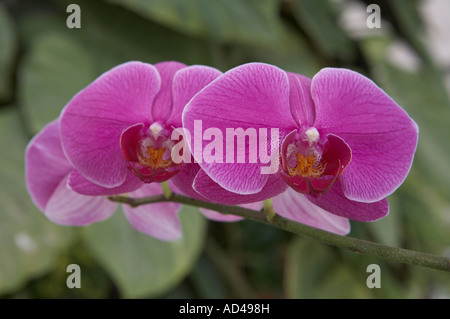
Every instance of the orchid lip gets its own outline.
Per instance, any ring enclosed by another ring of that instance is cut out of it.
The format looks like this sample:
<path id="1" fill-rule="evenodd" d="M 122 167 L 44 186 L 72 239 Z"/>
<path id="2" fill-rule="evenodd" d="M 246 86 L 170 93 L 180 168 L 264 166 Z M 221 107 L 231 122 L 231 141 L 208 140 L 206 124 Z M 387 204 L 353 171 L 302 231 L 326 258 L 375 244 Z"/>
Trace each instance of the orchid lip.
<path id="1" fill-rule="evenodd" d="M 181 165 L 173 162 L 171 158 L 171 150 L 174 144 L 170 138 L 170 130 L 166 129 L 161 123 L 155 122 L 149 126 L 141 123 L 131 126 L 122 132 L 120 143 L 124 158 L 127 162 L 127 167 L 131 172 L 145 183 L 158 182 L 164 182 L 176 174 L 181 169 Z"/>
<path id="2" fill-rule="evenodd" d="M 282 177 L 288 185 L 298 192 L 316 197 L 327 192 L 336 182 L 351 161 L 351 149 L 341 138 L 329 133 L 323 145 L 319 140 L 319 132 L 314 128 L 309 128 L 300 132 L 294 131 L 287 136 L 283 142 L 281 154 Z"/>

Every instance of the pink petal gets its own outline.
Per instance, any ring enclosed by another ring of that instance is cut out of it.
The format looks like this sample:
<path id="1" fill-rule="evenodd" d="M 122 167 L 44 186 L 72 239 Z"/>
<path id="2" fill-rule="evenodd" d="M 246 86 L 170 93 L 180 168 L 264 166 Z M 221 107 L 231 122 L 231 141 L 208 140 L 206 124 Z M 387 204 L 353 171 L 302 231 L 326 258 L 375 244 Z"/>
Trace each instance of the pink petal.
<path id="1" fill-rule="evenodd" d="M 130 161 L 137 162 L 139 161 L 137 154 L 137 149 L 141 147 L 141 132 L 145 126 L 143 123 L 138 123 L 129 127 L 123 131 L 120 137 L 120 147 L 123 153 L 123 157 L 126 161 Z"/>
<path id="2" fill-rule="evenodd" d="M 198 173 L 201 169 L 199 165 L 195 163 L 190 163 L 192 164 L 187 164 L 174 176 L 168 181 L 170 187 L 175 193 L 179 193 L 192 198 L 204 201 L 208 201 L 208 199 L 195 191 L 193 188 L 193 183 Z"/>
<path id="3" fill-rule="evenodd" d="M 59 125 L 57 121 L 53 121 L 41 130 L 29 143 L 26 150 L 25 160 L 26 164 L 26 179 L 27 187 L 33 201 L 40 210 L 44 211 L 46 205 L 60 183 L 72 170 L 71 166 L 64 154 L 61 146 L 59 132 Z"/>
<path id="4" fill-rule="evenodd" d="M 305 178 L 299 175 L 297 176 L 291 177 L 285 174 L 281 174 L 281 175 L 286 183 L 297 192 L 304 194 L 309 194 L 312 190 L 312 186 L 310 182 Z"/>
<path id="5" fill-rule="evenodd" d="M 178 214 L 181 207 L 181 204 L 166 202 L 168 203 L 158 203 L 138 206 L 135 209 L 128 205 L 123 205 L 124 212 L 126 217 L 134 228 L 143 233 L 161 240 L 170 241 L 180 238 L 182 234 L 182 229 Z M 136 191 L 129 194 L 130 197 L 137 198 L 162 194 L 162 189 L 160 184 L 152 183 L 153 184 L 148 184 Z"/>
<path id="6" fill-rule="evenodd" d="M 323 154 L 321 159 L 326 165 L 322 178 L 316 179 L 311 179 L 311 188 L 316 191 L 309 194 L 315 196 L 315 195 L 326 192 L 330 189 L 342 174 L 351 161 L 352 155 L 352 151 L 349 146 L 343 139 L 333 134 L 328 134 L 326 142 L 324 144 Z"/>
<path id="7" fill-rule="evenodd" d="M 261 167 L 268 165 L 261 163 L 258 155 L 256 163 L 249 163 L 249 139 L 240 147 L 236 147 L 236 141 L 230 141 L 229 146 L 234 146 L 234 163 L 227 163 L 226 155 L 226 129 L 255 129 L 258 133 L 260 128 L 280 128 L 279 134 L 281 138 L 295 127 L 289 107 L 289 85 L 287 73 L 274 66 L 260 63 L 251 63 L 234 68 L 218 78 L 207 86 L 190 101 L 183 112 L 183 125 L 194 137 L 194 142 L 189 141 L 194 157 L 210 177 L 228 191 L 244 195 L 259 193 L 266 183 L 268 178 L 267 174 L 261 174 Z M 204 142 L 201 148 L 195 142 L 195 136 L 201 139 L 205 130 L 210 128 L 221 131 L 224 140 L 223 145 L 222 163 L 207 163 L 202 161 L 203 150 L 208 143 Z M 237 163 L 236 157 L 238 153 L 245 154 L 245 163 Z M 194 125 L 201 121 L 202 127 Z"/>
<path id="8" fill-rule="evenodd" d="M 342 137 L 352 150 L 352 161 L 343 174 L 341 182 L 344 193 L 347 198 L 363 202 L 376 202 L 384 198 L 396 190 L 405 179 L 410 169 L 417 144 L 418 134 L 418 128 L 416 124 L 401 107 L 396 104 L 385 92 L 375 85 L 372 81 L 357 73 L 349 70 L 328 68 L 319 72 L 312 80 L 312 94 L 316 107 L 316 121 L 315 126 L 321 134 L 332 133 Z"/>
<path id="9" fill-rule="evenodd" d="M 313 125 L 315 121 L 315 107 L 311 97 L 311 79 L 299 74 L 287 72 L 289 80 L 290 89 L 289 100 L 292 117 L 298 126 L 304 126 L 308 127 Z"/>
<path id="10" fill-rule="evenodd" d="M 172 88 L 174 79 L 174 75 L 180 70 L 186 67 L 185 64 L 173 61 L 168 61 L 155 64 L 161 78 L 161 88 L 158 94 L 155 99 L 152 110 L 153 121 L 158 122 L 165 123 L 169 117 L 172 112 L 173 100 Z"/>
<path id="11" fill-rule="evenodd" d="M 234 222 L 239 221 L 244 219 L 245 218 L 239 216 L 226 214 L 222 214 L 216 211 L 200 208 L 200 210 L 208 219 L 220 222 Z M 252 203 L 244 204 L 239 205 L 239 206 L 247 208 L 254 210 L 261 210 L 263 207 L 263 203 L 261 200 L 260 202 L 256 202 Z"/>
<path id="12" fill-rule="evenodd" d="M 328 192 L 318 197 L 306 196 L 312 203 L 333 214 L 354 220 L 366 222 L 376 220 L 386 216 L 389 212 L 389 205 L 387 200 L 383 199 L 377 202 L 369 203 L 359 202 L 348 199 L 344 194 L 338 181 Z"/>
<path id="13" fill-rule="evenodd" d="M 129 171 L 125 181 L 122 185 L 112 188 L 105 188 L 92 183 L 89 181 L 76 171 L 74 170 L 69 177 L 68 183 L 68 187 L 79 194 L 96 196 L 101 195 L 109 196 L 110 195 L 116 195 L 131 192 L 137 190 L 145 184 Z"/>
<path id="14" fill-rule="evenodd" d="M 322 175 L 332 175 L 341 174 L 350 163 L 352 159 L 352 151 L 348 144 L 341 138 L 333 134 L 328 134 L 326 142 L 324 144 L 324 148 L 321 160 L 327 163 L 326 167 Z"/>
<path id="15" fill-rule="evenodd" d="M 118 66 L 105 73 L 74 97 L 63 110 L 60 121 L 62 142 L 66 154 L 69 160 L 78 171 L 90 181 L 104 187 L 115 187 L 120 185 L 125 181 L 127 174 L 126 162 L 123 156 L 119 143 L 121 134 L 126 128 L 137 123 L 143 123 L 148 124 L 152 121 L 151 112 L 153 101 L 160 88 L 161 82 L 157 69 L 149 64 L 138 62 L 129 62 Z"/>
<path id="16" fill-rule="evenodd" d="M 275 197 L 272 202 L 273 207 L 276 213 L 286 218 L 317 228 L 338 234 L 345 235 L 350 232 L 350 224 L 348 219 L 333 214 L 313 204 L 302 194 L 296 192 L 290 188 L 283 193 Z"/>
<path id="17" fill-rule="evenodd" d="M 70 175 L 76 173 L 71 166 L 65 157 L 61 146 L 59 132 L 59 125 L 58 121 L 54 121 L 49 124 L 37 135 L 30 142 L 26 151 L 26 177 L 28 189 L 33 200 L 39 209 L 44 212 L 49 219 L 56 223 L 63 225 L 77 226 L 86 225 L 108 218 L 115 210 L 117 205 L 104 197 L 85 196 L 78 194 L 67 187 L 67 182 Z"/>
<path id="18" fill-rule="evenodd" d="M 226 190 L 216 183 L 208 176 L 204 170 L 200 170 L 196 176 L 193 183 L 193 188 L 201 195 L 208 199 L 208 201 L 229 205 L 237 205 L 258 202 L 271 198 L 281 193 L 287 189 L 287 185 L 281 177 L 280 174 L 275 174 L 269 175 L 267 183 L 261 191 L 257 193 L 249 195 L 242 195 L 233 193 Z"/>
<path id="19" fill-rule="evenodd" d="M 105 219 L 111 216 L 114 212 L 117 206 L 117 204 L 102 196 L 87 196 L 78 194 L 67 187 L 67 183 L 68 177 L 65 177 L 59 184 L 45 206 L 44 212 L 49 219 L 58 224 L 72 226 L 82 226 L 91 224 Z"/>
<path id="20" fill-rule="evenodd" d="M 242 220 L 243 218 L 239 216 L 227 214 L 222 214 L 216 211 L 202 208 L 200 208 L 201 213 L 207 218 L 214 221 L 223 222 L 234 222 Z"/>
<path id="21" fill-rule="evenodd" d="M 196 94 L 211 82 L 222 74 L 220 71 L 214 68 L 200 65 L 196 65 L 187 67 L 180 70 L 174 76 L 172 89 L 173 95 L 173 103 L 172 114 L 167 122 L 168 126 L 172 126 L 178 128 L 182 126 L 182 113 L 186 105 L 192 98 Z"/>

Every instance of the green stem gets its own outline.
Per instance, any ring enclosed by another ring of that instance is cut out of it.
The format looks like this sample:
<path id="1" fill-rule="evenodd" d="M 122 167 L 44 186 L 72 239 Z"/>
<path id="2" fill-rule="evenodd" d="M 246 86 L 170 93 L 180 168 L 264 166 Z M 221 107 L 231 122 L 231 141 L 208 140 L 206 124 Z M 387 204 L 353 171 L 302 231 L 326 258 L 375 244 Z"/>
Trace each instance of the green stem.
<path id="1" fill-rule="evenodd" d="M 268 220 L 266 215 L 262 212 L 253 210 L 238 206 L 230 206 L 219 204 L 200 201 L 178 194 L 174 194 L 168 199 L 163 195 L 159 195 L 142 198 L 130 198 L 122 196 L 112 196 L 108 198 L 113 201 L 130 205 L 136 207 L 141 205 L 162 202 L 174 202 L 208 209 L 216 211 L 223 214 L 230 214 L 240 216 L 247 219 L 263 223 L 300 235 L 334 246 L 350 250 L 354 252 L 378 257 L 389 260 L 431 268 L 450 272 L 450 259 L 445 257 L 430 254 L 421 252 L 388 246 L 347 236 L 342 236 L 302 224 L 275 214 Z"/>
<path id="2" fill-rule="evenodd" d="M 264 201 L 263 211 L 266 217 L 268 222 L 271 224 L 273 219 L 276 215 L 275 211 L 273 209 L 272 203 L 272 199 L 269 199 Z"/>

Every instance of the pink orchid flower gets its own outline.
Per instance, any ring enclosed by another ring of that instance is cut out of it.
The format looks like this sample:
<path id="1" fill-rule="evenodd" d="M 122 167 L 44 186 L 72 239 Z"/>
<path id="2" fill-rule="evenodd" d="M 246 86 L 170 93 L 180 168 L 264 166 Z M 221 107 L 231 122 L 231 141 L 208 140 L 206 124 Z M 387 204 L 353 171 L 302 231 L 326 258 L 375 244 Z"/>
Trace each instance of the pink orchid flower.
<path id="1" fill-rule="evenodd" d="M 163 62 L 155 65 L 139 62 L 128 62 L 109 70 L 75 96 L 62 111 L 60 123 L 63 148 L 70 162 L 80 175 L 95 184 L 107 188 L 120 187 L 123 192 L 133 191 L 141 187 L 144 183 L 163 182 L 177 175 L 184 167 L 183 163 L 175 163 L 170 154 L 175 143 L 171 138 L 173 130 L 181 127 L 181 114 L 186 103 L 203 87 L 222 73 L 214 68 L 198 65 L 189 67 L 179 62 Z M 74 178 L 69 181 L 69 186 L 79 192 L 78 178 Z M 88 194 L 84 188 L 83 193 Z"/>
<path id="2" fill-rule="evenodd" d="M 118 204 L 107 199 L 106 195 L 114 195 L 122 193 L 121 188 L 105 188 L 94 184 L 83 178 L 72 166 L 66 158 L 61 146 L 58 120 L 49 124 L 31 140 L 26 149 L 26 180 L 28 190 L 35 205 L 52 221 L 58 224 L 72 226 L 85 226 L 106 219 L 114 213 Z M 178 215 L 181 205 L 174 203 L 158 203 L 132 208 L 128 205 L 123 206 L 124 214 L 134 228 L 150 236 L 163 240 L 173 240 L 179 238 L 182 232 Z M 141 187 L 136 191 L 129 193 L 129 197 L 142 197 L 162 194 L 161 184 L 153 183 Z M 76 192 L 68 187 L 72 178 L 77 179 L 77 186 L 87 188 L 91 195 L 84 195 Z"/>
<path id="3" fill-rule="evenodd" d="M 274 175 L 261 174 L 261 168 L 267 165 L 261 161 L 250 163 L 227 163 L 225 153 L 222 163 L 209 163 L 197 158 L 203 174 L 228 191 L 238 194 L 256 194 L 262 190 L 277 195 L 273 202 L 275 211 L 281 215 L 317 227 L 343 234 L 349 231 L 348 220 L 371 221 L 384 217 L 390 211 L 386 197 L 395 191 L 405 179 L 411 167 L 418 140 L 418 127 L 403 109 L 369 79 L 355 72 L 345 69 L 325 68 L 311 79 L 300 75 L 286 72 L 274 66 L 261 63 L 250 63 L 232 69 L 207 86 L 188 103 L 183 114 L 183 127 L 193 132 L 196 121 L 202 120 L 202 133 L 210 128 L 219 128 L 225 137 L 226 129 L 272 128 L 279 130 L 279 149 L 268 143 L 268 152 L 280 157 L 281 164 Z M 194 189 L 214 201 L 214 194 L 205 187 L 201 187 L 194 182 Z M 285 187 L 273 182 L 277 178 L 283 180 Z M 206 145 L 202 145 L 202 152 L 191 151 L 195 154 L 202 154 Z"/>

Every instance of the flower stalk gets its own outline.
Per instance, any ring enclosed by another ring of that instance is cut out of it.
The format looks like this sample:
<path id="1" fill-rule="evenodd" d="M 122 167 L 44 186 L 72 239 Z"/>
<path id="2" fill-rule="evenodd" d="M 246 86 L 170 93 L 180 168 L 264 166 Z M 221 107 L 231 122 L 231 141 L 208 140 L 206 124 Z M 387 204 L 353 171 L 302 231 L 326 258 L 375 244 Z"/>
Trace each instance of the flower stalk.
<path id="1" fill-rule="evenodd" d="M 271 216 L 269 221 L 265 213 L 238 206 L 231 206 L 206 202 L 190 198 L 179 194 L 173 193 L 169 200 L 165 195 L 159 195 L 140 198 L 131 198 L 123 196 L 113 196 L 107 197 L 112 201 L 129 205 L 133 207 L 154 203 L 165 202 L 173 202 L 213 210 L 225 214 L 233 214 L 244 218 L 273 226 L 283 230 L 315 240 L 323 243 L 352 251 L 356 253 L 371 255 L 388 260 L 440 270 L 450 272 L 450 259 L 446 257 L 401 248 L 393 247 L 347 236 L 342 236 L 302 224 L 275 214 Z"/>
<path id="2" fill-rule="evenodd" d="M 276 214 L 273 208 L 272 203 L 272 199 L 269 199 L 264 201 L 263 211 L 269 223 L 272 224 L 272 220 L 275 216 Z"/>
<path id="3" fill-rule="evenodd" d="M 162 183 L 161 184 L 163 192 L 163 195 L 167 198 L 165 199 L 170 200 L 173 195 L 173 192 L 168 184 L 168 182 L 166 181 Z"/>

